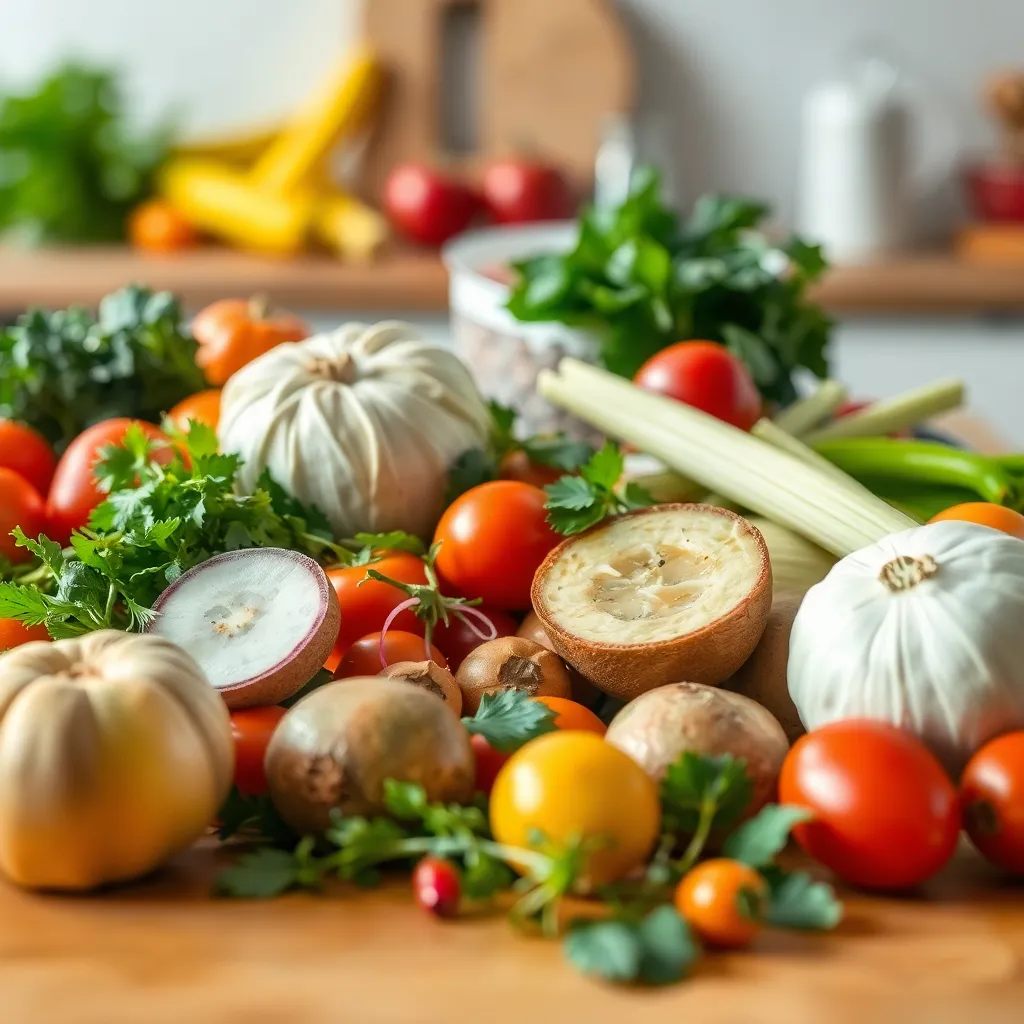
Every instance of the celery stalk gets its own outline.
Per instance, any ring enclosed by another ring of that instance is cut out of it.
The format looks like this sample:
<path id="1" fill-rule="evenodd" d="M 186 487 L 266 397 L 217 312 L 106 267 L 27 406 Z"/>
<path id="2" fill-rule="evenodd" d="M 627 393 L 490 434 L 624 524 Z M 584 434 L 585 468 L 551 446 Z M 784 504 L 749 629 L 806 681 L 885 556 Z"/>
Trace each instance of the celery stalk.
<path id="1" fill-rule="evenodd" d="M 845 388 L 835 380 L 828 379 L 822 382 L 812 394 L 795 402 L 781 411 L 775 418 L 776 425 L 788 434 L 798 438 L 817 427 L 832 416 L 848 397 Z"/>

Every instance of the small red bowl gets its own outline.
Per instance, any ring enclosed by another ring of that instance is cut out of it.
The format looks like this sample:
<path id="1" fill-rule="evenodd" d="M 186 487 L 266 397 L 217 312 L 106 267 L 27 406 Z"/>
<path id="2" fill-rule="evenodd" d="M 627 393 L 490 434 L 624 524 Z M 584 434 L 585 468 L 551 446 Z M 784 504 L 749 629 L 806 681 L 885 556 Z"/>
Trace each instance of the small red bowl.
<path id="1" fill-rule="evenodd" d="M 965 171 L 965 182 L 970 203 L 975 217 L 985 222 L 1024 222 L 1024 165 L 1007 162 L 993 162 L 970 165 Z"/>

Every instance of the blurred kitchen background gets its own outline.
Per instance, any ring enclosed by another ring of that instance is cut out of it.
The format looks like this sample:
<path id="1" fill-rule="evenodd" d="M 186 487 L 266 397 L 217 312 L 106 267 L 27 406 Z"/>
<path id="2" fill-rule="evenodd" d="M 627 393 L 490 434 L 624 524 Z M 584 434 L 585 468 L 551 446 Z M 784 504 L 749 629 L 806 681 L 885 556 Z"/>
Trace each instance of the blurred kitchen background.
<path id="1" fill-rule="evenodd" d="M 517 148 L 553 165 L 583 193 L 597 185 L 616 202 L 629 166 L 653 165 L 661 169 L 666 197 L 686 210 L 702 193 L 734 193 L 770 204 L 772 229 L 822 243 L 831 266 L 810 293 L 836 321 L 832 339 L 833 371 L 857 397 L 883 397 L 945 375 L 961 376 L 969 388 L 969 411 L 1010 444 L 1024 443 L 1024 177 L 1024 71 L 1024 5 L 1017 0 L 647 0 L 489 0 L 468 4 L 422 0 L 160 0 L 34 0 L 30 5 L 6 1 L 0 31 L 0 93 L 29 97 L 66 60 L 114 71 L 135 136 L 168 123 L 173 166 L 130 194 L 132 205 L 156 187 L 203 239 L 197 247 L 158 211 L 134 227 L 135 247 L 90 248 L 121 233 L 117 212 L 93 225 L 75 209 L 76 182 L 41 179 L 29 190 L 63 194 L 85 249 L 68 248 L 54 204 L 11 185 L 24 168 L 18 149 L 62 120 L 52 112 L 6 108 L 0 119 L 0 220 L 12 241 L 0 251 L 0 312 L 9 319 L 31 304 L 90 303 L 131 279 L 174 289 L 192 310 L 215 298 L 261 292 L 323 327 L 349 319 L 409 318 L 433 336 L 448 336 L 449 279 L 432 245 L 413 245 L 400 212 L 391 225 L 377 215 L 388 173 L 402 161 L 426 161 L 476 181 L 491 157 L 507 157 Z M 494 235 L 457 250 L 456 311 L 479 327 L 470 344 L 510 345 L 497 263 L 531 253 Z M 570 330 L 547 335 L 531 324 L 530 345 L 571 351 L 580 339 Z M 124 174 L 149 181 L 147 157 L 135 151 Z M 43 229 L 11 208 L 40 203 Z M 292 148 L 266 156 L 282 129 L 292 132 Z M 540 247 L 560 244 L 556 229 Z M 320 152 L 331 150 L 330 176 Z"/>

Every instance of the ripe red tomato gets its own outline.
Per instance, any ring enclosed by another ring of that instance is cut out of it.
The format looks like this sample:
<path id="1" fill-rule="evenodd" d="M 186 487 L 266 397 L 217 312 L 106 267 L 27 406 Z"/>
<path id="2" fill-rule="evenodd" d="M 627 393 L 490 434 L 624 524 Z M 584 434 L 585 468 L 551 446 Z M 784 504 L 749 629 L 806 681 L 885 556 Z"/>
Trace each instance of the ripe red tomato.
<path id="1" fill-rule="evenodd" d="M 649 359 L 636 374 L 634 381 L 641 388 L 670 397 L 701 410 L 742 430 L 749 430 L 762 414 L 762 401 L 752 377 L 746 366 L 722 345 L 708 341 L 683 341 L 669 346 Z"/>
<path id="2" fill-rule="evenodd" d="M 501 479 L 518 481 L 542 488 L 558 480 L 565 474 L 564 470 L 531 461 L 524 450 L 519 449 L 506 454 L 500 461 L 498 474 Z"/>
<path id="3" fill-rule="evenodd" d="M 373 579 L 366 580 L 367 565 L 336 568 L 328 570 L 327 575 L 338 597 L 341 610 L 341 631 L 326 667 L 333 670 L 351 645 L 358 639 L 383 628 L 385 621 L 392 610 L 407 599 L 407 595 L 396 587 Z M 423 561 L 411 553 L 393 552 L 373 563 L 372 567 L 384 575 L 408 584 L 427 584 Z M 405 610 L 395 618 L 392 629 L 423 635 L 426 625 L 410 610 Z"/>
<path id="4" fill-rule="evenodd" d="M 511 755 L 503 753 L 494 748 L 484 737 L 478 734 L 474 734 L 469 737 L 475 760 L 475 791 L 489 795 L 498 774 Z"/>
<path id="5" fill-rule="evenodd" d="M 984 745 L 969 761 L 960 780 L 960 796 L 964 827 L 973 844 L 988 861 L 1014 874 L 1024 874 L 1024 730 L 1003 735 Z"/>
<path id="6" fill-rule="evenodd" d="M 384 206 L 391 223 L 412 241 L 425 245 L 438 246 L 467 228 L 480 208 L 481 200 L 474 191 L 462 184 L 446 177 L 435 169 L 419 164 L 404 164 L 393 169 L 385 182 L 384 195 Z"/>
<path id="7" fill-rule="evenodd" d="M 499 223 L 517 223 L 567 219 L 573 216 L 575 207 L 570 187 L 561 173 L 552 166 L 524 160 L 503 160 L 491 164 L 484 173 L 482 187 L 484 201 L 492 218 Z"/>
<path id="8" fill-rule="evenodd" d="M 515 481 L 493 481 L 475 487 L 460 496 L 445 512 L 436 530 L 434 542 L 442 542 L 436 565 L 441 582 L 456 592 L 471 598 L 480 597 L 485 603 L 510 611 L 529 610 L 531 584 L 537 568 L 560 539 L 546 522 L 545 494 L 541 489 Z"/>
<path id="9" fill-rule="evenodd" d="M 44 625 L 27 626 L 14 619 L 0 619 L 0 653 L 4 652 L 34 641 L 49 641 L 50 639 L 47 629 Z"/>
<path id="10" fill-rule="evenodd" d="M 30 483 L 43 499 L 47 495 L 56 465 L 56 457 L 48 441 L 31 427 L 12 420 L 0 419 L 0 468 L 7 468 L 17 473 Z"/>
<path id="11" fill-rule="evenodd" d="M 230 712 L 231 728 L 235 751 L 235 785 L 243 795 L 259 795 L 267 790 L 267 782 L 264 770 L 264 759 L 266 750 L 275 729 L 286 713 L 286 709 L 278 706 L 268 706 L 241 709 Z"/>
<path id="12" fill-rule="evenodd" d="M 450 621 L 447 627 L 440 621 L 433 633 L 433 638 L 445 653 L 449 661 L 449 667 L 453 673 L 457 671 L 462 662 L 469 653 L 484 642 L 465 622 L 449 613 Z M 484 614 L 495 627 L 497 637 L 514 636 L 518 629 L 518 623 L 512 616 L 502 610 L 484 605 L 478 605 L 474 610 Z M 486 627 L 480 622 L 477 628 L 486 631 Z"/>
<path id="13" fill-rule="evenodd" d="M 0 556 L 15 564 L 29 560 L 32 556 L 26 549 L 18 547 L 11 534 L 15 527 L 20 527 L 27 536 L 34 539 L 46 531 L 46 520 L 45 503 L 33 486 L 20 475 L 10 469 L 0 468 Z"/>
<path id="14" fill-rule="evenodd" d="M 167 444 L 154 451 L 154 458 L 163 465 L 171 461 L 175 452 L 169 439 L 159 428 L 150 423 L 122 418 L 116 418 L 99 423 L 87 429 L 74 440 L 58 462 L 47 504 L 47 513 L 49 534 L 53 540 L 66 545 L 73 531 L 86 525 L 93 509 L 103 501 L 105 496 L 98 486 L 93 473 L 100 451 L 108 445 L 120 445 L 129 426 L 136 423 L 151 440 Z"/>
<path id="15" fill-rule="evenodd" d="M 361 638 L 351 645 L 339 664 L 333 678 L 338 679 L 378 675 L 386 667 L 381 664 L 379 651 L 380 635 L 379 631 Z M 425 638 L 412 633 L 390 629 L 384 640 L 385 656 L 388 665 L 406 661 L 421 662 L 426 660 Z M 431 660 L 443 667 L 449 667 L 445 656 L 431 643 Z"/>
<path id="16" fill-rule="evenodd" d="M 831 723 L 800 738 L 788 753 L 779 778 L 779 802 L 809 807 L 815 818 L 794 828 L 795 839 L 811 855 L 848 882 L 868 889 L 903 889 L 924 882 L 945 865 L 955 850 L 960 824 L 956 790 L 940 764 L 920 741 L 890 724 L 863 720 L 850 720 Z"/>

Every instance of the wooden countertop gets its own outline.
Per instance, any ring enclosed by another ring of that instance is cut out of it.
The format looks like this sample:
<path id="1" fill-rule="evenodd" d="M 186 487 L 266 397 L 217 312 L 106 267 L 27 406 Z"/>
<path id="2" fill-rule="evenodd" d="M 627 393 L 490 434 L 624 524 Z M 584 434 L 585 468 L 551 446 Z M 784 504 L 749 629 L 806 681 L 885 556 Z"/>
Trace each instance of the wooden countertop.
<path id="1" fill-rule="evenodd" d="M 520 937 L 501 919 L 439 923 L 414 907 L 403 884 L 377 892 L 290 896 L 270 902 L 211 901 L 207 894 L 219 854 L 201 845 L 149 882 L 97 897 L 38 896 L 0 884 L 0 1002 L 4 1024 L 386 1024 L 450 1024 L 454 1021 L 615 1024 L 728 1024 L 828 1024 L 924 1021 L 933 1024 L 1018 1022 L 1024 999 L 1024 890 L 1003 884 L 969 853 L 929 884 L 923 898 L 847 897 L 846 919 L 834 934 L 765 933 L 747 953 L 707 955 L 689 980 L 661 990 L 621 990 L 585 979 L 564 963 L 557 944 Z"/>
<path id="2" fill-rule="evenodd" d="M 0 312 L 17 312 L 30 305 L 60 307 L 75 303 L 94 304 L 101 296 L 133 281 L 177 292 L 191 309 L 221 297 L 264 292 L 280 304 L 303 310 L 337 311 L 352 310 L 439 314 L 447 310 L 447 275 L 436 254 L 398 249 L 371 266 L 346 265 L 327 257 L 305 256 L 289 260 L 265 259 L 213 247 L 169 256 L 143 256 L 120 247 L 101 248 L 27 251 L 0 248 Z M 959 260 L 951 255 L 922 255 L 865 265 L 833 268 L 817 288 L 814 296 L 836 314 L 924 314 L 1024 312 L 1024 265 L 986 265 Z"/>

